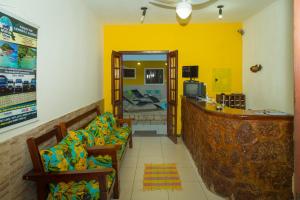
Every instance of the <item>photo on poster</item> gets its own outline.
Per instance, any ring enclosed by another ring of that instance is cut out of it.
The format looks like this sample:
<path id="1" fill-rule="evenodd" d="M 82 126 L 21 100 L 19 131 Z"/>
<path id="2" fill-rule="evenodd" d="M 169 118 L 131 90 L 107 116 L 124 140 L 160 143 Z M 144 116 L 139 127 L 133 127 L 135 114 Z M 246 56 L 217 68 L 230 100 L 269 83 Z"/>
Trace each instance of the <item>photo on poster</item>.
<path id="1" fill-rule="evenodd" d="M 37 52 L 35 48 L 27 47 L 28 46 L 19 45 L 18 48 L 18 64 L 19 68 L 24 69 L 35 69 L 36 67 L 37 56 Z"/>
<path id="2" fill-rule="evenodd" d="M 0 40 L 0 67 L 17 68 L 18 68 L 18 45 L 16 44 Z"/>

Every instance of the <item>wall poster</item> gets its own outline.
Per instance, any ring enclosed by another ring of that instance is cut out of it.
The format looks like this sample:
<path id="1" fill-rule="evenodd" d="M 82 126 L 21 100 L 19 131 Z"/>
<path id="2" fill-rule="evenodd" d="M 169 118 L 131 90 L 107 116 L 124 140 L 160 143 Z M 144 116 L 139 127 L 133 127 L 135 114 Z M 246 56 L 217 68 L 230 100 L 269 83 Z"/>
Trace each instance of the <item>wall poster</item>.
<path id="1" fill-rule="evenodd" d="M 38 29 L 18 18 L 12 17 L 12 14 L 6 14 L 0 10 L 0 133 L 19 125 L 32 121 L 37 118 L 36 87 L 37 50 L 37 39 Z"/>

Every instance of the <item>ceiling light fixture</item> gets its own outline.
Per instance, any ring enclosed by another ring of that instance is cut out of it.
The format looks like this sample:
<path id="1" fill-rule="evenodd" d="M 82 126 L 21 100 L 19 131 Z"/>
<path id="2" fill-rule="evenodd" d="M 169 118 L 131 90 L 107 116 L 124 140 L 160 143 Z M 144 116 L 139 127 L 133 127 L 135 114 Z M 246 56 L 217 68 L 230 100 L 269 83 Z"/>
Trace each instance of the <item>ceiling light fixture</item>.
<path id="1" fill-rule="evenodd" d="M 223 5 L 220 5 L 216 7 L 219 9 L 219 16 L 218 17 L 220 20 L 223 19 L 223 10 L 224 6 Z"/>
<path id="2" fill-rule="evenodd" d="M 191 4 L 186 1 L 188 0 L 183 0 L 183 1 L 177 4 L 176 8 L 176 12 L 178 16 L 182 19 L 186 19 L 190 16 L 192 12 L 192 8 Z"/>
<path id="3" fill-rule="evenodd" d="M 142 13 L 141 20 L 140 18 L 141 23 L 144 23 L 144 21 L 146 14 L 148 8 L 146 7 L 141 7 Z"/>

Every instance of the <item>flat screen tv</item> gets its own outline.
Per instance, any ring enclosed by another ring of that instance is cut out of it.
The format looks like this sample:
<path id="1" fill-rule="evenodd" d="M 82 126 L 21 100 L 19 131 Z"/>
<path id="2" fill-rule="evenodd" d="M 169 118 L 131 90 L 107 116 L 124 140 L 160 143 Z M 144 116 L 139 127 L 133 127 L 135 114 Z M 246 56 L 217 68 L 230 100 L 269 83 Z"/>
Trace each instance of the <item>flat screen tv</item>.
<path id="1" fill-rule="evenodd" d="M 198 70 L 199 66 L 183 66 L 182 71 L 182 77 L 185 78 L 198 78 Z"/>

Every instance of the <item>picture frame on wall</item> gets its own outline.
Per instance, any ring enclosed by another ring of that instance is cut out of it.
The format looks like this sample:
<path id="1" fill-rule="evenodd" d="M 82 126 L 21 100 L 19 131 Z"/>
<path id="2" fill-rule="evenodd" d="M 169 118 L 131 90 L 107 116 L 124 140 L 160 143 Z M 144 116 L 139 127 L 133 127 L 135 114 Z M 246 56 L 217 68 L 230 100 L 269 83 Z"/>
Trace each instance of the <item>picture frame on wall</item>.
<path id="1" fill-rule="evenodd" d="M 145 68 L 144 71 L 144 84 L 147 85 L 163 85 L 164 83 L 164 68 Z"/>
<path id="2" fill-rule="evenodd" d="M 0 100 L 0 133 L 6 132 L 9 130 L 37 121 L 38 118 L 37 105 L 37 51 L 38 31 L 39 27 L 7 11 L 0 9 Z"/>
<path id="3" fill-rule="evenodd" d="M 124 68 L 123 71 L 123 78 L 126 79 L 136 79 L 136 68 Z"/>

